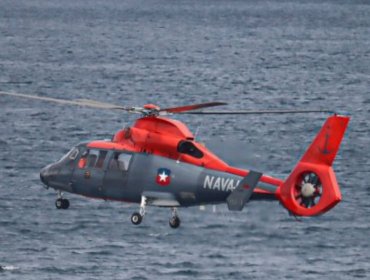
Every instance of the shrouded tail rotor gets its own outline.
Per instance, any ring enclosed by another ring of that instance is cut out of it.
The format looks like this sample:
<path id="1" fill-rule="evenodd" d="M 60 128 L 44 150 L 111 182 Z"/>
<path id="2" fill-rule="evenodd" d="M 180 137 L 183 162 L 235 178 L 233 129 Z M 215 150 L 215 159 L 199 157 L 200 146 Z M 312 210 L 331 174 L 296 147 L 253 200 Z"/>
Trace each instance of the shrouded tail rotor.
<path id="1" fill-rule="evenodd" d="M 318 204 L 320 200 L 322 193 L 322 184 L 317 174 L 313 172 L 303 172 L 297 179 L 297 184 L 296 182 L 294 193 L 296 201 L 300 206 L 307 208 L 311 208 Z"/>
<path id="2" fill-rule="evenodd" d="M 347 127 L 350 117 L 333 115 L 329 117 L 312 143 L 302 158 L 283 184 L 278 189 L 277 194 L 283 205 L 292 213 L 299 216 L 310 216 L 319 215 L 324 213 L 335 206 L 341 199 L 341 194 L 332 165 Z"/>

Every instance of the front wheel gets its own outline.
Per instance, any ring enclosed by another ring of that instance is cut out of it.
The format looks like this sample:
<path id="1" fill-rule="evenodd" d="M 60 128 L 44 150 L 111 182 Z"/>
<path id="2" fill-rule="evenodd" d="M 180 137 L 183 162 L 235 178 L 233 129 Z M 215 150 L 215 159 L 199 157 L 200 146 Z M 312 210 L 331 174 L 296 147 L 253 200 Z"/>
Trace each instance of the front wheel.
<path id="1" fill-rule="evenodd" d="M 131 217 L 131 221 L 134 225 L 138 225 L 142 222 L 142 218 L 143 218 L 141 214 L 136 212 L 134 213 L 133 213 Z"/>
<path id="2" fill-rule="evenodd" d="M 70 203 L 68 199 L 62 199 L 62 209 L 68 209 L 70 205 Z"/>
<path id="3" fill-rule="evenodd" d="M 169 224 L 171 228 L 178 228 L 180 225 L 180 221 L 179 217 L 175 216 L 171 218 L 170 217 Z"/>

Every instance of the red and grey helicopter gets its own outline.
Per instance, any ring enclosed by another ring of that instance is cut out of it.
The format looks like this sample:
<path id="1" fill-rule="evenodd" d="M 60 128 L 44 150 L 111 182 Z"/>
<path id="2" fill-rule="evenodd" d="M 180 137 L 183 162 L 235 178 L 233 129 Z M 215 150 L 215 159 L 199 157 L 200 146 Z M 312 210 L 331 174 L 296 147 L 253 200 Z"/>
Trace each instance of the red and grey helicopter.
<path id="1" fill-rule="evenodd" d="M 131 216 L 131 222 L 136 225 L 141 224 L 147 206 L 171 207 L 172 213 L 169 224 L 173 229 L 181 225 L 176 208 L 210 204 L 226 203 L 230 211 L 241 211 L 249 200 L 278 200 L 294 216 L 313 216 L 323 214 L 335 206 L 341 199 L 341 193 L 332 166 L 350 118 L 334 114 L 327 119 L 319 132 L 303 156 L 286 179 L 275 178 L 256 171 L 240 169 L 229 165 L 197 141 L 184 123 L 167 117 L 172 114 L 234 114 L 323 112 L 322 110 L 264 111 L 193 111 L 199 109 L 227 104 L 222 102 L 215 102 L 163 109 L 151 104 L 140 107 L 125 107 L 89 100 L 68 100 L 15 93 L 0 92 L 0 94 L 103 109 L 114 109 L 141 114 L 134 124 L 116 132 L 110 141 L 96 141 L 81 143 L 74 147 L 56 163 L 49 164 L 41 170 L 40 177 L 46 188 L 51 187 L 57 191 L 58 197 L 55 203 L 57 209 L 68 209 L 70 204 L 68 200 L 62 196 L 62 191 L 94 198 L 139 203 L 141 208 Z"/>

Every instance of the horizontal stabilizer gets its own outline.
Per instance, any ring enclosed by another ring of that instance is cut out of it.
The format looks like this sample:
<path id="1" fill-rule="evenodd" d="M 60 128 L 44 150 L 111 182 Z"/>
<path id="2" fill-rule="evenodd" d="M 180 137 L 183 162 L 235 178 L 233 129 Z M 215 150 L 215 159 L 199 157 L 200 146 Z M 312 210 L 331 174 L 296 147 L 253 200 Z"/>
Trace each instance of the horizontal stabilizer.
<path id="1" fill-rule="evenodd" d="M 263 174 L 258 172 L 252 171 L 250 171 L 246 177 L 240 182 L 237 188 L 235 188 L 233 192 L 227 197 L 226 202 L 227 200 L 228 209 L 231 211 L 241 211 L 244 207 L 244 206 L 249 200 L 253 192 L 256 187 L 259 180 L 262 175 Z"/>

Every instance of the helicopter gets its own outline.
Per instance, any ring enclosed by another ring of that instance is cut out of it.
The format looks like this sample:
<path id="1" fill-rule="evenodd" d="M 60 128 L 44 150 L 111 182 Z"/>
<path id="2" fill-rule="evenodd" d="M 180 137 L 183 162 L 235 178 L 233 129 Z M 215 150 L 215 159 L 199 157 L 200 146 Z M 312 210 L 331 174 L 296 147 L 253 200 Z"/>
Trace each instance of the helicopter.
<path id="1" fill-rule="evenodd" d="M 147 206 L 167 207 L 171 209 L 169 224 L 171 228 L 178 228 L 181 223 L 177 208 L 225 203 L 230 211 L 241 211 L 250 200 L 262 200 L 279 201 L 293 216 L 315 216 L 323 214 L 331 209 L 341 201 L 341 194 L 332 165 L 351 117 L 333 113 L 327 118 L 319 132 L 287 178 L 283 179 L 270 176 L 259 171 L 247 170 L 231 166 L 218 157 L 203 144 L 196 141 L 193 134 L 183 122 L 168 117 L 175 114 L 211 115 L 285 113 L 326 113 L 331 111 L 319 110 L 210 111 L 198 110 L 210 107 L 226 105 L 226 102 L 211 102 L 177 107 L 163 108 L 150 104 L 139 107 L 126 107 L 85 99 L 69 100 L 9 92 L 0 92 L 0 95 L 39 100 L 63 104 L 90 107 L 97 109 L 119 110 L 140 115 L 133 125 L 118 130 L 110 140 L 99 140 L 88 142 L 82 142 L 75 146 L 57 162 L 50 164 L 40 170 L 40 179 L 46 189 L 51 188 L 56 190 L 57 194 L 55 205 L 57 209 L 69 209 L 70 201 L 62 196 L 64 192 L 100 199 L 136 203 L 140 205 L 138 210 L 131 214 L 131 222 L 137 226 L 143 221 Z"/>

